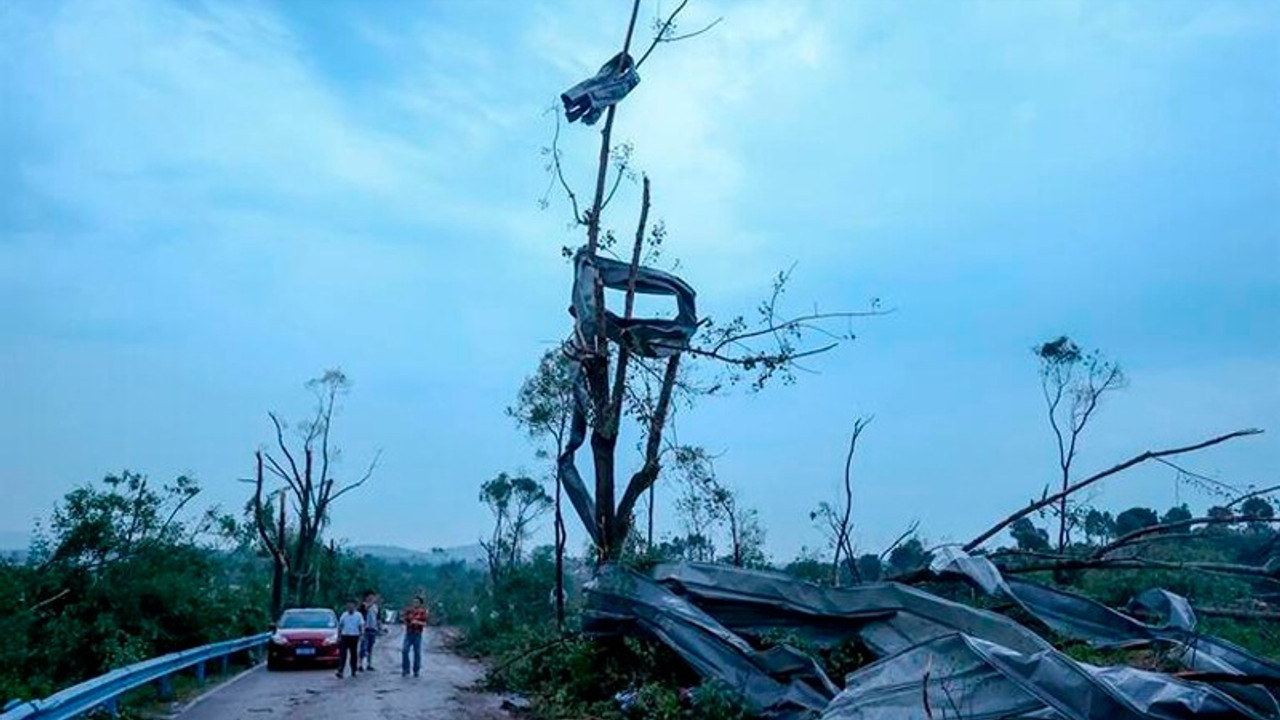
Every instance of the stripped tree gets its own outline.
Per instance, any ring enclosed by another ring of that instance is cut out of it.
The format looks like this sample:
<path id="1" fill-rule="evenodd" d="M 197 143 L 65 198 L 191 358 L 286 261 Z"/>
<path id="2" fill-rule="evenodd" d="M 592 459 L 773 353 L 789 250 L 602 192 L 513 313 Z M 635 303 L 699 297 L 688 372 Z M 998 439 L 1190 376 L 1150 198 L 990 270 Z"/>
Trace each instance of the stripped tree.
<path id="1" fill-rule="evenodd" d="M 251 512 L 263 544 L 273 556 L 273 562 L 278 572 L 283 571 L 287 582 L 285 603 L 307 604 L 313 596 L 316 578 L 315 552 L 322 546 L 322 533 L 329 520 L 332 506 L 341 497 L 365 484 L 371 478 L 381 453 L 376 454 L 363 472 L 353 480 L 344 483 L 334 473 L 340 452 L 332 441 L 332 428 L 339 397 L 348 393 L 352 383 L 340 369 L 331 369 L 305 384 L 317 401 L 312 415 L 296 425 L 297 439 L 292 449 L 286 437 L 287 426 L 274 411 L 268 414 L 274 427 L 276 451 L 260 451 Z M 282 505 L 277 526 L 272 530 L 272 513 L 264 486 L 266 473 L 282 481 L 281 494 L 291 502 L 295 524 L 289 533 L 284 532 L 284 510 Z"/>
<path id="2" fill-rule="evenodd" d="M 611 141 L 619 103 L 639 82 L 638 71 L 658 46 L 700 35 L 719 20 L 691 33 L 678 33 L 676 21 L 689 2 L 684 0 L 657 26 L 655 35 L 637 61 L 630 53 L 641 0 L 633 0 L 622 48 L 595 76 L 561 94 L 567 120 L 592 125 L 604 119 L 591 204 L 583 210 L 565 175 L 558 143 L 553 141 L 548 166 L 570 202 L 574 221 L 585 229 L 586 244 L 572 254 L 575 271 L 572 308 L 574 331 L 564 350 L 579 364 L 579 386 L 568 441 L 557 462 L 561 481 L 597 549 L 599 561 L 617 560 L 631 531 L 636 503 L 658 480 L 665 432 L 680 383 L 683 357 L 712 361 L 734 381 L 747 380 L 756 391 L 776 377 L 790 379 L 800 359 L 829 350 L 854 335 L 836 324 L 856 316 L 879 314 L 877 304 L 862 312 L 812 312 L 796 316 L 783 316 L 778 305 L 789 274 L 779 275 L 770 298 L 761 304 L 759 320 L 749 321 L 741 316 L 721 325 L 696 315 L 694 290 L 676 276 L 640 264 L 651 203 L 651 182 L 643 177 L 639 218 L 629 263 L 602 255 L 612 234 L 602 231 L 602 217 L 622 178 L 629 174 L 629 144 L 619 153 Z M 657 394 L 638 418 L 643 436 L 641 465 L 618 490 L 616 451 L 621 421 L 632 384 L 628 374 L 638 367 L 655 377 Z M 676 297 L 677 311 L 675 319 L 634 318 L 636 293 Z M 589 428 L 595 492 L 590 491 L 575 467 L 575 453 L 586 440 Z M 606 309 L 605 288 L 624 292 L 624 305 L 620 316 Z M 803 344 L 808 331 L 820 331 L 828 341 L 813 348 Z"/>
<path id="3" fill-rule="evenodd" d="M 1066 491 L 1070 484 L 1073 463 L 1077 455 L 1079 439 L 1106 393 L 1122 388 L 1127 380 L 1118 363 L 1107 360 L 1099 352 L 1084 353 L 1069 337 L 1061 336 L 1033 349 L 1040 362 L 1040 378 L 1050 426 L 1055 436 L 1060 476 L 1060 490 Z M 1067 494 L 1062 494 L 1055 510 L 1059 520 L 1057 550 L 1062 553 L 1068 542 L 1073 523 L 1070 518 Z"/>
<path id="4" fill-rule="evenodd" d="M 825 501 L 819 503 L 818 507 L 810 513 L 810 520 L 818 524 L 833 549 L 831 583 L 839 587 L 841 581 L 841 559 L 845 561 L 854 580 L 859 580 L 852 538 L 852 481 L 851 477 L 852 463 L 860 435 L 871 421 L 873 417 L 862 417 L 855 420 L 850 436 L 849 444 L 845 459 L 842 494 L 838 506 Z"/>

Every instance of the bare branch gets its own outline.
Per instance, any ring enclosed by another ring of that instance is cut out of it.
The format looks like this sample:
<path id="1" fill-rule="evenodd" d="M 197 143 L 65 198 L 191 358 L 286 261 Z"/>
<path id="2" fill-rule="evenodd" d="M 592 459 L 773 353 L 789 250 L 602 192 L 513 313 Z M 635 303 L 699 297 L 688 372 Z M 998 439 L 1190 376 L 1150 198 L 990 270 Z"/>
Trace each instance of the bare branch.
<path id="1" fill-rule="evenodd" d="M 1233 499 L 1224 506 L 1227 510 L 1250 499 L 1280 491 L 1280 485 L 1275 485 L 1258 490 L 1249 492 Z"/>
<path id="2" fill-rule="evenodd" d="M 329 503 L 335 501 L 344 494 L 361 486 L 367 482 L 371 477 L 381 457 L 382 451 L 378 450 L 363 475 L 356 481 L 341 488 L 332 494 L 328 499 Z"/>
<path id="3" fill-rule="evenodd" d="M 650 420 L 646 441 L 645 461 L 641 469 L 635 473 L 629 482 L 617 509 L 617 518 L 620 525 L 618 542 L 624 540 L 630 525 L 630 516 L 635 504 L 639 498 L 656 480 L 660 469 L 659 460 L 662 432 L 669 406 L 672 392 L 679 365 L 680 353 L 668 357 L 667 367 L 655 412 Z"/>
<path id="4" fill-rule="evenodd" d="M 1145 527 L 1132 531 L 1100 547 L 1092 553 L 1091 557 L 1096 559 L 1104 557 L 1112 551 L 1122 548 L 1148 536 L 1157 535 L 1156 539 L 1166 539 L 1164 533 L 1181 529 L 1189 528 L 1195 525 L 1224 524 L 1235 524 L 1246 520 L 1250 521 L 1268 523 L 1280 523 L 1280 518 L 1198 517 L 1185 520 L 1159 524 Z"/>
<path id="5" fill-rule="evenodd" d="M 257 473 L 256 471 L 254 502 L 254 520 L 261 541 L 273 557 L 279 557 L 281 553 L 268 532 L 262 517 L 263 506 L 262 502 L 263 480 L 263 454 L 260 450 L 256 455 Z"/>
<path id="6" fill-rule="evenodd" d="M 1212 617 L 1220 617 L 1241 620 L 1258 620 L 1275 621 L 1280 620 L 1280 612 L 1276 611 L 1213 607 L 1209 606 L 1195 606 L 1194 609 L 1197 614 Z M 1238 676 L 1233 676 L 1233 681 L 1238 681 Z"/>
<path id="7" fill-rule="evenodd" d="M 843 512 L 835 528 L 836 532 L 834 555 L 832 566 L 834 584 L 839 585 L 839 571 L 841 554 L 847 550 L 849 555 L 848 560 L 852 563 L 852 550 L 850 546 L 850 523 L 852 506 L 851 466 L 857 442 L 862 432 L 875 416 L 856 419 L 851 432 L 844 470 L 844 501 Z"/>
<path id="8" fill-rule="evenodd" d="M 273 411 L 268 414 L 273 423 L 276 433 L 277 443 L 289 462 L 293 477 L 298 478 L 300 475 L 296 461 L 290 452 L 283 438 L 283 427 L 281 422 Z"/>
<path id="9" fill-rule="evenodd" d="M 556 120 L 556 124 L 551 147 L 552 167 L 554 178 L 552 182 L 558 180 L 566 195 L 570 200 L 575 223 L 580 225 L 587 224 L 580 211 L 576 194 L 571 188 L 564 176 L 561 160 L 561 152 L 558 145 L 560 134 L 560 116 L 558 110 L 553 112 Z M 544 195 L 543 202 L 545 203 L 550 192 L 550 185 Z"/>
<path id="10" fill-rule="evenodd" d="M 643 182 L 641 211 L 639 218 L 633 246 L 624 306 L 624 319 L 631 319 L 634 311 L 635 289 L 648 215 L 650 209 L 651 187 L 649 178 L 645 176 Z M 610 424 L 610 434 L 616 436 L 620 422 L 628 367 L 631 354 L 629 345 L 624 342 L 619 344 L 618 357 L 608 417 L 606 421 Z"/>
<path id="11" fill-rule="evenodd" d="M 601 204 L 602 211 L 607 207 L 613 198 L 619 186 L 621 181 L 626 174 L 627 170 L 627 165 L 623 162 L 619 162 L 616 172 L 613 184 Z"/>
<path id="12" fill-rule="evenodd" d="M 699 30 L 692 32 L 673 36 L 663 39 L 662 42 L 673 43 L 692 38 L 698 36 L 707 32 L 723 21 L 724 17 L 719 17 Z"/>
<path id="13" fill-rule="evenodd" d="M 1180 562 L 1135 558 L 1104 558 L 1100 559 L 1082 558 L 1019 550 L 1006 550 L 992 556 L 1026 556 L 1046 559 L 1050 561 L 1042 564 L 1011 566 L 1000 566 L 1001 571 L 1006 574 L 1018 574 L 1051 570 L 1080 570 L 1136 569 L 1189 570 L 1224 575 L 1253 577 L 1273 581 L 1280 581 L 1280 570 L 1229 563 L 1205 562 Z"/>
<path id="14" fill-rule="evenodd" d="M 883 562 L 885 558 L 889 556 L 894 550 L 909 538 L 916 534 L 919 526 L 919 520 L 915 520 L 910 524 L 906 530 L 902 533 L 880 554 L 879 559 Z"/>
<path id="15" fill-rule="evenodd" d="M 1071 485 L 1061 492 L 1045 497 L 1010 515 L 993 526 L 965 545 L 963 550 L 970 552 L 1017 520 L 1045 507 L 1058 502 L 1065 497 L 1092 485 L 1101 480 L 1149 460 L 1188 453 L 1214 446 L 1233 439 L 1260 434 L 1264 431 L 1257 429 L 1246 429 L 1225 434 L 1191 445 L 1156 451 L 1147 451 Z"/>
<path id="16" fill-rule="evenodd" d="M 1229 493 L 1233 495 L 1239 493 L 1238 489 L 1227 483 L 1190 470 L 1180 465 L 1165 459 L 1157 459 L 1158 462 L 1173 469 L 1182 476 L 1191 479 L 1209 486 L 1213 492 L 1222 495 Z"/>
<path id="17" fill-rule="evenodd" d="M 716 19 L 706 26 L 696 31 L 678 36 L 669 35 L 676 18 L 688 3 L 688 0 L 683 0 L 668 17 L 656 34 L 650 45 L 637 62 L 635 66 L 637 70 L 645 61 L 657 46 L 662 43 L 671 43 L 695 37 L 710 30 L 722 21 L 722 17 Z"/>

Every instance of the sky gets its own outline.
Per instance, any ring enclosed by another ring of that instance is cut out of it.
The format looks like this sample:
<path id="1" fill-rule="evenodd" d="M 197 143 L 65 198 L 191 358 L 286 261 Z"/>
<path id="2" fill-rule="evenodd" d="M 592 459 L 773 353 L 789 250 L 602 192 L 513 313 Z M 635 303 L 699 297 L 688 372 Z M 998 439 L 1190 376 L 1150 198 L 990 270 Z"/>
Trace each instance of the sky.
<path id="1" fill-rule="evenodd" d="M 967 540 L 1053 483 L 1056 459 L 1031 346 L 1064 333 L 1122 363 L 1130 386 L 1108 397 L 1081 444 L 1081 474 L 1140 453 L 1253 426 L 1269 432 L 1184 458 L 1186 467 L 1241 487 L 1280 483 L 1280 5 L 1268 0 L 864 2 L 849 0 L 692 0 L 680 29 L 724 19 L 705 35 L 657 48 L 619 109 L 614 138 L 634 144 L 633 166 L 653 179 L 654 216 L 667 224 L 666 255 L 699 293 L 699 313 L 720 318 L 754 310 L 777 272 L 795 266 L 785 300 L 793 311 L 857 309 L 876 297 L 896 312 L 855 322 L 856 340 L 809 362 L 795 384 L 707 399 L 677 416 L 679 439 L 719 453 L 718 476 L 759 512 L 775 560 L 823 545 L 808 512 L 837 493 L 853 418 L 874 414 L 852 466 L 858 549 L 876 552 L 914 521 L 929 544 Z M 353 477 L 381 449 L 374 479 L 335 507 L 332 533 L 351 542 L 426 548 L 474 543 L 489 523 L 477 486 L 502 471 L 545 474 L 546 464 L 503 412 L 541 354 L 567 336 L 570 269 L 559 250 L 584 242 L 560 194 L 542 209 L 556 97 L 618 51 L 630 5 L 620 0 L 229 2 L 113 0 L 0 0 L 0 531 L 23 534 L 69 490 L 127 468 L 161 480 L 188 473 L 203 482 L 205 503 L 240 508 L 256 450 L 272 440 L 268 410 L 299 420 L 311 408 L 305 380 L 339 366 L 355 381 L 335 423 L 339 479 Z M 1112 478 L 1088 499 L 1106 509 L 1211 501 L 1158 465 Z M 583 196 L 592 184 L 599 127 L 562 126 L 565 174 Z M 604 222 L 626 235 L 638 214 L 638 186 L 625 181 Z M 637 37 L 646 38 L 673 0 L 643 0 Z M 659 533 L 676 532 L 671 481 L 659 484 Z"/>

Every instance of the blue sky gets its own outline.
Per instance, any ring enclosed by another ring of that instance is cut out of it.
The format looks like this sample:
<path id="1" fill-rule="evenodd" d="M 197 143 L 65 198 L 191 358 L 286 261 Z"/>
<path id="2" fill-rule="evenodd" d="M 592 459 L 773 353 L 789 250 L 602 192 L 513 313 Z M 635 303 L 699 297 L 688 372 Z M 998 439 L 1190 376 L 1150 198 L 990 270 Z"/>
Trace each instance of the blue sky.
<path id="1" fill-rule="evenodd" d="M 855 466 L 855 519 L 862 548 L 878 549 L 914 519 L 931 542 L 966 539 L 1050 483 L 1055 463 L 1030 346 L 1064 332 L 1122 362 L 1132 385 L 1109 400 L 1086 440 L 1079 467 L 1093 470 L 1138 452 L 1254 425 L 1271 432 L 1187 459 L 1188 466 L 1239 485 L 1275 483 L 1280 449 L 1280 6 L 1273 2 L 844 2 L 836 0 L 693 0 L 685 27 L 724 16 L 712 33 L 658 50 L 620 111 L 615 137 L 633 142 L 683 274 L 699 291 L 700 311 L 721 317 L 753 309 L 777 271 L 795 264 L 792 307 L 860 307 L 880 296 L 898 312 L 858 324 L 859 340 L 817 360 L 795 386 L 707 401 L 679 418 L 680 439 L 724 453 L 717 470 L 762 516 L 776 558 L 821 543 L 807 512 L 836 491 L 851 419 L 875 413 Z M 384 461 L 369 490 L 344 498 L 333 528 L 349 540 L 423 547 L 472 543 L 486 524 L 476 487 L 500 470 L 542 470 L 502 411 L 539 355 L 566 334 L 569 271 L 558 250 L 581 242 L 562 203 L 538 209 L 547 181 L 539 151 L 551 138 L 555 97 L 617 51 L 626 2 L 286 2 L 0 1 L 0 397 L 0 529 L 22 531 L 72 487 L 126 467 L 161 478 L 188 472 L 204 481 L 208 501 L 239 506 L 255 448 L 269 439 L 268 409 L 298 418 L 308 409 L 303 381 L 338 364 L 356 381 L 337 426 L 349 474 L 381 447 Z M 1109 508 L 1205 501 L 1160 467 L 1115 478 L 1093 500 Z M 597 132 L 573 125 L 562 139 L 571 180 L 589 185 Z M 624 185 L 608 223 L 632 227 L 637 188 Z M 668 1 L 645 0 L 641 31 Z"/>

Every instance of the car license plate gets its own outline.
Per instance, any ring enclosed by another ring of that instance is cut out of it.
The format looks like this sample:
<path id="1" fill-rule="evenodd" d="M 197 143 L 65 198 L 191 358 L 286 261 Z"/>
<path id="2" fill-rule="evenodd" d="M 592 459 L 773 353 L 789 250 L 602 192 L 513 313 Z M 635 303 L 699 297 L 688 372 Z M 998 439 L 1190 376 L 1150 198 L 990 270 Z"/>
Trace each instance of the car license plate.
<path id="1" fill-rule="evenodd" d="M 299 656 L 309 656 L 315 654 L 315 648 L 307 647 L 300 647 L 295 649 L 295 654 Z"/>

